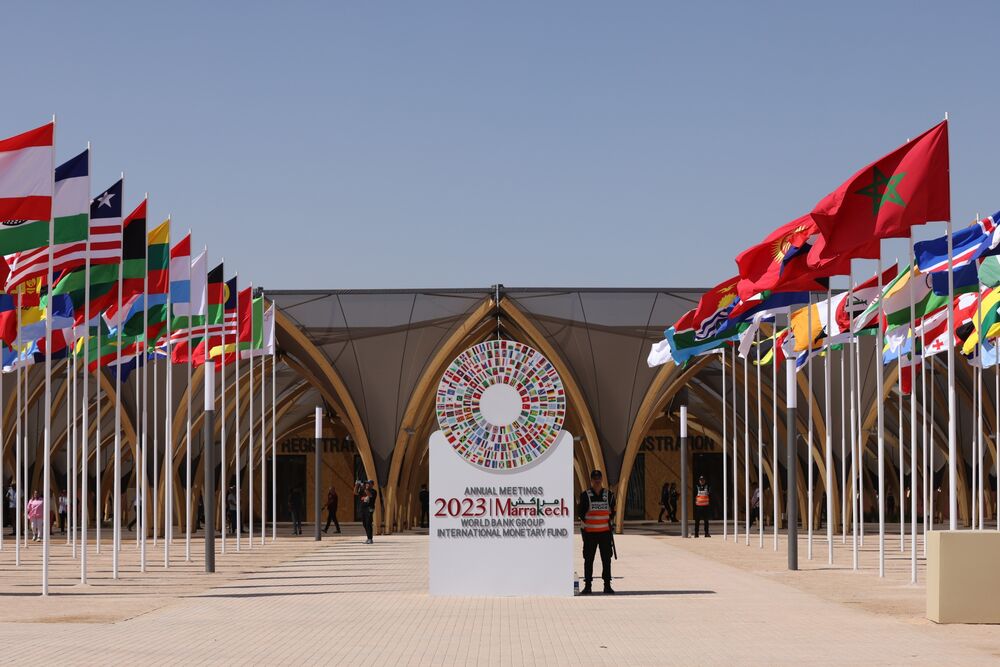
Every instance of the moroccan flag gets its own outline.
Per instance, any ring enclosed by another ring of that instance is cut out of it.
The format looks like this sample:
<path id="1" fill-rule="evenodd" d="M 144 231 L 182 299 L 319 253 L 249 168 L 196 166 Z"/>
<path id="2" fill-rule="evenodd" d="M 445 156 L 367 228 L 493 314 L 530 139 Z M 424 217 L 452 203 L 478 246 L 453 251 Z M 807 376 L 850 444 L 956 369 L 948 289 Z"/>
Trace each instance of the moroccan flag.
<path id="1" fill-rule="evenodd" d="M 40 127 L 10 138 L 0 140 L 0 254 L 9 254 L 49 245 L 49 222 L 52 216 L 54 181 L 54 123 L 49 123 Z"/>
<path id="2" fill-rule="evenodd" d="M 90 203 L 89 148 L 55 169 L 55 187 L 53 199 L 54 233 L 55 244 L 52 249 L 53 261 L 53 271 L 66 271 L 85 264 L 87 252 L 88 214 Z M 49 250 L 47 242 L 43 247 L 7 255 L 6 260 L 10 269 L 5 288 L 8 293 L 17 285 L 30 278 L 47 276 L 49 269 Z"/>
<path id="3" fill-rule="evenodd" d="M 822 199 L 810 213 L 825 241 L 825 246 L 818 260 L 822 261 L 848 254 L 872 239 L 908 237 L 911 226 L 950 219 L 949 155 L 947 121 L 944 121 L 875 162 L 863 168 L 833 192 Z"/>

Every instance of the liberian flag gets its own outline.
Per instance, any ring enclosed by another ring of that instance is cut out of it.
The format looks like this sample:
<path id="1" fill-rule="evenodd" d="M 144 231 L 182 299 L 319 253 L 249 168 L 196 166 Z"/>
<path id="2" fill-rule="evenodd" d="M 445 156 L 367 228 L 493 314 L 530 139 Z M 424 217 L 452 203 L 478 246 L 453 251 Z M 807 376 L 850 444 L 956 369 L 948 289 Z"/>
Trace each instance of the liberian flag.
<path id="1" fill-rule="evenodd" d="M 87 253 L 88 215 L 90 201 L 89 148 L 55 169 L 55 188 L 52 207 L 54 219 L 54 236 L 55 244 L 52 249 L 54 271 L 65 271 L 84 265 Z M 6 260 L 11 270 L 4 287 L 7 292 L 13 291 L 17 285 L 31 278 L 47 276 L 49 269 L 49 250 L 47 242 L 44 246 L 30 250 L 7 255 Z"/>
<path id="2" fill-rule="evenodd" d="M 54 122 L 16 136 L 0 140 L 0 253 L 5 255 L 48 245 L 54 186 Z"/>

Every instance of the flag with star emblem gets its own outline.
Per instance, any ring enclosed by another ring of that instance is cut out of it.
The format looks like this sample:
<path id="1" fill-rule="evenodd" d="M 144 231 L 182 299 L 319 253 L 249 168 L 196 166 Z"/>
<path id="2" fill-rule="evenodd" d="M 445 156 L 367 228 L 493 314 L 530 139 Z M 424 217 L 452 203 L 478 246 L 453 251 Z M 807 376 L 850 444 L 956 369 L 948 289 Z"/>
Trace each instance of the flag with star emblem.
<path id="1" fill-rule="evenodd" d="M 909 237 L 911 226 L 950 219 L 949 155 L 947 121 L 943 121 L 929 130 L 873 163 L 860 170 L 833 192 L 822 199 L 810 213 L 825 241 L 822 251 L 810 257 L 810 263 L 815 266 L 853 251 L 873 239 Z"/>

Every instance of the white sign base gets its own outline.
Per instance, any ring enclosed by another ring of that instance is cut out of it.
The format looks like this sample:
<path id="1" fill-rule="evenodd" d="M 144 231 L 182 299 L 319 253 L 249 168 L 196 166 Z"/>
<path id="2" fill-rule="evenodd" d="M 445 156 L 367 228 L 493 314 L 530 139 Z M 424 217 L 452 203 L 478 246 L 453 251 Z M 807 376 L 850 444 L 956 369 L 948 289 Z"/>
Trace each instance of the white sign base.
<path id="1" fill-rule="evenodd" d="M 458 455 L 441 432 L 433 432 L 429 442 L 430 481 L 430 594 L 435 595 L 476 596 L 572 596 L 573 590 L 573 440 L 568 432 L 560 431 L 558 438 L 536 463 L 505 473 L 488 472 L 468 463 Z"/>

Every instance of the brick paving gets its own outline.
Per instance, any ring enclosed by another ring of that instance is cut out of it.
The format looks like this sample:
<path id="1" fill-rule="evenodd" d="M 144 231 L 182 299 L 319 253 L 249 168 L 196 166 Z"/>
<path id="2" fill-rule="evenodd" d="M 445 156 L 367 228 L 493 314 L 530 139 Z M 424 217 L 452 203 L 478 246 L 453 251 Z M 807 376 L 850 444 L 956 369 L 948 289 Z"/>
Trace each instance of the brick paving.
<path id="1" fill-rule="evenodd" d="M 997 645 L 953 626 L 933 626 L 904 605 L 884 614 L 799 585 L 841 575 L 859 596 L 878 599 L 879 589 L 899 587 L 899 581 L 880 581 L 870 572 L 845 574 L 820 568 L 783 577 L 772 555 L 719 539 L 683 541 L 651 531 L 617 536 L 621 559 L 615 563 L 617 596 L 558 599 L 534 598 L 430 598 L 427 594 L 427 537 L 412 534 L 377 537 L 375 545 L 362 545 L 357 526 L 348 526 L 346 535 L 316 541 L 283 535 L 274 544 L 233 552 L 218 556 L 216 575 L 202 575 L 200 542 L 196 540 L 193 561 L 162 568 L 162 550 L 152 550 L 147 574 L 137 572 L 137 551 L 130 541 L 123 546 L 123 578 L 112 582 L 107 551 L 94 561 L 90 585 L 78 584 L 78 567 L 61 541 L 54 546 L 52 594 L 47 600 L 37 596 L 39 546 L 28 548 L 23 566 L 15 569 L 10 539 L 0 554 L 0 593 L 8 602 L 0 612 L 0 661 L 17 663 L 132 664 L 211 663 L 432 665 L 451 664 L 802 664 L 987 664 L 998 660 Z M 183 559 L 183 542 L 173 546 L 174 555 Z M 908 598 L 920 599 L 919 589 L 909 589 Z"/>

